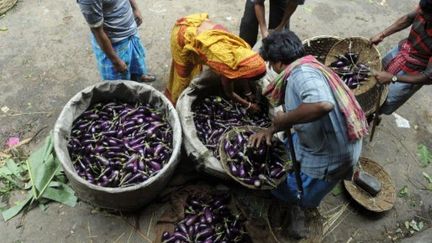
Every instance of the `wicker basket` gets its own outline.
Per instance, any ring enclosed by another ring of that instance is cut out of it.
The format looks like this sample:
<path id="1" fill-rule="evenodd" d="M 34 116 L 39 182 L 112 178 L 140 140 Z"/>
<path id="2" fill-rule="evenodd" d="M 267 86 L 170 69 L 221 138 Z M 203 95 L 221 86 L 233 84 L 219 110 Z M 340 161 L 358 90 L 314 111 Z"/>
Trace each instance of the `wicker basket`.
<path id="1" fill-rule="evenodd" d="M 395 188 L 389 175 L 378 163 L 369 159 L 362 157 L 359 162 L 359 167 L 366 172 L 375 177 L 381 182 L 382 186 L 381 191 L 374 197 L 353 183 L 352 181 L 346 180 L 344 182 L 345 187 L 354 200 L 370 211 L 379 212 L 387 211 L 391 209 L 394 204 L 396 199 Z"/>
<path id="2" fill-rule="evenodd" d="M 4 14 L 5 13 L 14 6 L 17 2 L 17 0 L 0 0 L 0 15 Z"/>
<path id="3" fill-rule="evenodd" d="M 349 51 L 351 51 L 359 54 L 359 58 L 358 62 L 366 64 L 372 69 L 378 71 L 382 70 L 381 56 L 377 48 L 369 44 L 369 40 L 363 37 L 352 37 L 350 38 L 346 38 L 336 43 L 329 52 L 325 60 L 325 65 L 328 66 L 335 61 L 339 55 L 342 55 Z M 370 76 L 367 82 L 365 82 L 357 88 L 352 90 L 355 95 L 357 100 L 366 114 L 369 115 L 375 112 L 377 100 L 379 96 L 379 91 L 375 77 Z M 385 86 L 380 103 L 381 106 L 384 102 L 388 92 L 387 86 Z"/>
<path id="4" fill-rule="evenodd" d="M 317 36 L 304 40 L 303 43 L 306 53 L 306 54 L 315 56 L 315 58 L 319 61 L 323 63 L 325 62 L 325 59 L 328 53 L 335 43 L 343 39 L 341 38 L 336 36 L 332 36 L 322 35 L 321 36 Z"/>
<path id="5" fill-rule="evenodd" d="M 250 189 L 267 190 L 275 189 L 267 183 L 263 183 L 261 187 L 258 188 L 252 185 L 245 183 L 235 176 L 231 174 L 228 163 L 228 156 L 225 150 L 223 145 L 225 141 L 233 137 L 239 132 L 251 131 L 255 133 L 263 129 L 262 128 L 250 126 L 243 126 L 239 127 L 236 127 L 225 132 L 221 138 L 219 146 L 220 163 L 227 174 L 233 179 L 238 182 L 242 185 Z M 284 154 L 285 168 L 284 168 L 287 172 L 290 167 L 291 163 L 289 159 L 287 154 Z M 273 181 L 276 186 L 286 179 L 287 173 L 279 179 Z M 275 136 L 272 144 L 278 143 L 282 146 L 284 145 Z"/>

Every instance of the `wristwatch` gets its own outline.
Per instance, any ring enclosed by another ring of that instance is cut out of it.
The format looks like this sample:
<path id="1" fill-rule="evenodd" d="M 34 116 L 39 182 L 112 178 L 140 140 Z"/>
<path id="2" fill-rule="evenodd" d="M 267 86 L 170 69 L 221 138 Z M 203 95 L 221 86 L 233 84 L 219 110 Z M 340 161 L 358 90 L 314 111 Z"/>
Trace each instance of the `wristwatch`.
<path id="1" fill-rule="evenodd" d="M 394 83 L 398 81 L 398 79 L 396 75 L 394 75 L 391 79 L 392 83 Z"/>

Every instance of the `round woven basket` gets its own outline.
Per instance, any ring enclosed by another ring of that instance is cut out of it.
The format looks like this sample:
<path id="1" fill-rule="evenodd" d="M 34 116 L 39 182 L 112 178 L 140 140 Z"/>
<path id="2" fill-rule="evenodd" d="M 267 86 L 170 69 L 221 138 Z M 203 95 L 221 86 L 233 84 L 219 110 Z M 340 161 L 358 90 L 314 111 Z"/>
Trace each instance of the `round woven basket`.
<path id="1" fill-rule="evenodd" d="M 381 56 L 377 48 L 369 43 L 369 39 L 362 37 L 352 37 L 350 38 L 346 38 L 334 44 L 328 53 L 327 57 L 325 59 L 325 65 L 328 66 L 335 61 L 339 55 L 343 55 L 350 51 L 359 54 L 359 58 L 358 63 L 363 63 L 369 66 L 372 70 L 381 71 L 382 69 Z M 355 95 L 357 100 L 366 114 L 369 115 L 375 112 L 377 100 L 379 96 L 379 91 L 376 78 L 370 75 L 369 79 L 357 88 L 352 90 Z M 385 86 L 381 97 L 380 105 L 382 105 L 388 92 L 387 86 Z"/>
<path id="2" fill-rule="evenodd" d="M 313 55 L 319 61 L 323 63 L 325 62 L 325 59 L 328 53 L 335 43 L 343 39 L 341 38 L 336 36 L 322 35 L 321 36 L 317 36 L 310 38 L 307 39 L 303 41 L 303 44 L 307 55 Z"/>
<path id="3" fill-rule="evenodd" d="M 0 15 L 4 14 L 5 13 L 14 6 L 17 2 L 17 0 L 0 0 Z"/>
<path id="4" fill-rule="evenodd" d="M 223 146 L 225 141 L 230 139 L 235 136 L 240 132 L 251 131 L 255 133 L 263 129 L 262 128 L 250 126 L 243 126 L 239 127 L 236 127 L 229 130 L 224 133 L 221 138 L 219 146 L 220 163 L 227 174 L 233 179 L 242 185 L 250 189 L 265 190 L 275 189 L 267 183 L 263 183 L 261 187 L 258 188 L 252 185 L 245 183 L 231 173 L 228 163 L 228 156 Z M 287 154 L 284 154 L 283 158 L 285 162 L 285 172 L 289 169 L 291 164 Z M 279 179 L 273 181 L 276 186 L 286 179 L 287 173 Z M 282 142 L 275 137 L 274 136 L 272 141 L 273 145 L 278 143 L 283 146 Z"/>
<path id="5" fill-rule="evenodd" d="M 389 175 L 378 163 L 367 158 L 361 157 L 359 163 L 359 168 L 373 176 L 377 178 L 381 182 L 382 186 L 381 191 L 374 197 L 352 182 L 353 181 L 345 180 L 344 183 L 345 187 L 354 200 L 367 209 L 371 211 L 377 212 L 381 212 L 390 210 L 393 206 L 395 202 L 396 198 L 395 188 Z"/>

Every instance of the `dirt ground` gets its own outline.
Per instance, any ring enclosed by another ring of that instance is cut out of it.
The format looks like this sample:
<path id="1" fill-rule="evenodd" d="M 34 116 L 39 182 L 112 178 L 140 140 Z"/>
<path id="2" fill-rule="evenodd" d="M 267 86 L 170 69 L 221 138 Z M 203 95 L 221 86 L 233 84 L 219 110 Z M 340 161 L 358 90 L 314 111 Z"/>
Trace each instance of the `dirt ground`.
<path id="1" fill-rule="evenodd" d="M 65 0 L 20 0 L 17 6 L 0 18 L 0 107 L 7 106 L 10 110 L 6 113 L 0 111 L 0 145 L 13 134 L 24 138 L 47 126 L 31 146 L 39 143 L 53 126 L 64 104 L 78 91 L 100 81 L 89 39 L 90 33 L 75 1 Z M 410 121 L 411 128 L 398 128 L 393 116 L 385 117 L 372 143 L 365 142 L 363 156 L 379 161 L 391 176 L 397 191 L 408 185 L 409 197 L 397 198 L 393 209 L 385 213 L 377 214 L 368 212 L 357 204 L 344 193 L 338 196 L 328 195 L 320 209 L 323 213 L 348 202 L 348 206 L 325 239 L 324 242 L 391 242 L 399 228 L 404 229 L 403 223 L 413 219 L 424 222 L 426 228 L 432 227 L 432 192 L 424 188 L 425 180 L 422 175 L 423 170 L 432 175 L 432 166 L 421 169 L 416 152 L 419 144 L 432 145 L 432 112 L 431 87 L 424 87 L 404 106 L 396 112 Z M 158 204 L 152 204 L 133 215 L 110 214 L 96 209 L 85 203 L 81 202 L 74 208 L 52 203 L 45 212 L 37 208 L 6 223 L 1 220 L 0 227 L 1 242 L 142 242 L 154 236 L 150 226 L 152 219 L 162 210 Z M 347 1 L 329 0 L 308 1 L 296 12 L 292 20 L 292 29 L 303 39 L 319 35 L 356 36 L 368 37 L 382 30 L 396 19 L 414 8 L 417 0 L 351 0 Z M 214 21 L 224 24 L 230 30 L 237 33 L 245 1 L 213 0 L 192 0 L 186 1 L 164 0 L 137 0 L 144 17 L 144 23 L 138 30 L 147 51 L 149 69 L 159 77 L 159 81 L 152 85 L 162 91 L 168 75 L 170 61 L 169 38 L 170 30 L 176 19 L 190 13 L 206 11 Z M 382 55 L 401 39 L 407 36 L 407 30 L 388 38 L 379 46 Z M 415 232 L 411 242 L 432 242 L 432 231 L 428 229 L 422 233 Z M 135 231 L 132 226 L 135 218 L 140 222 L 140 231 Z"/>

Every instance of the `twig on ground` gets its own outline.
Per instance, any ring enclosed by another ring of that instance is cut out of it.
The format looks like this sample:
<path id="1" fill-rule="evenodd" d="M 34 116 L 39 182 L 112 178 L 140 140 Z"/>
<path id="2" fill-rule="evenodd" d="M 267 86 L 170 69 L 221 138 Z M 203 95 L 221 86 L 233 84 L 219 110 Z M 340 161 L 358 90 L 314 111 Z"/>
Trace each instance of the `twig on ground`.
<path id="1" fill-rule="evenodd" d="M 6 115 L 1 115 L 0 118 L 13 117 L 25 115 L 43 114 L 52 114 L 52 112 L 27 112 L 23 113 L 19 113 Z"/>
<path id="2" fill-rule="evenodd" d="M 122 232 L 124 233 L 120 234 L 119 238 L 118 236 L 117 239 L 112 243 L 117 243 L 123 236 L 126 232 Z"/>

